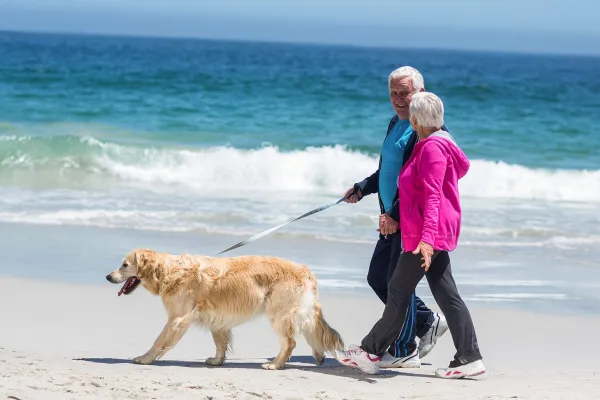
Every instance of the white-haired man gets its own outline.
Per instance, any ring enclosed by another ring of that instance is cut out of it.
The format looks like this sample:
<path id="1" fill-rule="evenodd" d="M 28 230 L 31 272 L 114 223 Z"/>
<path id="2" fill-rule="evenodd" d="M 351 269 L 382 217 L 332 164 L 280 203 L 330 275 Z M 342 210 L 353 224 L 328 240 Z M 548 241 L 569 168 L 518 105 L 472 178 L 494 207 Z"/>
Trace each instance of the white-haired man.
<path id="1" fill-rule="evenodd" d="M 372 256 L 367 277 L 368 283 L 383 303 L 387 304 L 388 282 L 394 272 L 402 251 L 400 233 L 397 228 L 399 218 L 397 181 L 400 170 L 409 158 L 417 139 L 417 133 L 413 131 L 409 119 L 409 104 L 414 94 L 425 90 L 423 77 L 419 71 L 409 66 L 403 66 L 391 72 L 388 78 L 389 96 L 396 114 L 390 121 L 382 147 L 377 171 L 345 192 L 345 202 L 355 203 L 369 194 L 378 193 L 380 209 L 380 235 Z M 383 358 L 382 368 L 408 368 L 421 367 L 420 359 L 426 356 L 435 345 L 437 341 L 448 329 L 444 316 L 433 312 L 413 293 L 405 323 L 396 341 Z M 420 339 L 417 347 L 416 336 Z"/>

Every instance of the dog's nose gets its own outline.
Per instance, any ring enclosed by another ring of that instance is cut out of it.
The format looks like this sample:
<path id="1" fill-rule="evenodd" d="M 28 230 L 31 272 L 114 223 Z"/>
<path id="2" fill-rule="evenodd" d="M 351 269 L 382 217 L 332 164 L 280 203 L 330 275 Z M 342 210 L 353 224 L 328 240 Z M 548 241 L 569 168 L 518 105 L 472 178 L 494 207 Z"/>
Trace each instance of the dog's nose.
<path id="1" fill-rule="evenodd" d="M 110 283 L 111 281 L 111 275 L 110 274 L 106 276 L 106 278 Z"/>

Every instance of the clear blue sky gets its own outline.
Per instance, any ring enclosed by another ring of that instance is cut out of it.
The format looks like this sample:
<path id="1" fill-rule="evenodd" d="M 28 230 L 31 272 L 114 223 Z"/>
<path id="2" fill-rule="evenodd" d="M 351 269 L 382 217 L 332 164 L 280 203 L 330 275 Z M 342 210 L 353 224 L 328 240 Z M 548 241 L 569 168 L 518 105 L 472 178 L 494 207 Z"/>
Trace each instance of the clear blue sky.
<path id="1" fill-rule="evenodd" d="M 410 1 L 392 0 L 106 0 L 0 0 L 0 30 L 13 30 L 195 37 L 258 40 L 276 40 L 384 46 L 457 48 L 546 52 L 568 52 L 600 54 L 600 0 L 414 0 Z"/>

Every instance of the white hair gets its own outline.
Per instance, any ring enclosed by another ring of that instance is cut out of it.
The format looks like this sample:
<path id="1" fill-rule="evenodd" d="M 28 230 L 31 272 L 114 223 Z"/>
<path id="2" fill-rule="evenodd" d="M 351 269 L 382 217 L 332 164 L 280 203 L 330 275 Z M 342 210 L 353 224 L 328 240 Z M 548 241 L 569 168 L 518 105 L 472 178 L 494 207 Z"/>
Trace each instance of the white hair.
<path id="1" fill-rule="evenodd" d="M 409 107 L 410 117 L 416 120 L 417 124 L 425 128 L 441 128 L 444 124 L 444 108 L 442 100 L 436 95 L 430 92 L 420 92 L 413 95 Z"/>
<path id="2" fill-rule="evenodd" d="M 415 91 L 421 91 L 424 87 L 424 80 L 422 74 L 416 69 L 412 67 L 408 66 L 403 66 L 391 72 L 388 78 L 388 89 L 393 79 L 400 79 L 408 77 L 412 80 L 413 87 Z"/>

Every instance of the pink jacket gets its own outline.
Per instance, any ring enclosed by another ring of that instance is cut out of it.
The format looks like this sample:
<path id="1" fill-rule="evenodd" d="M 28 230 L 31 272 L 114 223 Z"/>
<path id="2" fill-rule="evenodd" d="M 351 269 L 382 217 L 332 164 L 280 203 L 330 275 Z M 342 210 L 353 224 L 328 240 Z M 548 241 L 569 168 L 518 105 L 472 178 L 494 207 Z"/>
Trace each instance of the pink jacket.
<path id="1" fill-rule="evenodd" d="M 399 196 L 399 227 L 401 231 L 403 248 L 406 252 L 415 250 L 420 240 L 431 244 L 435 250 L 442 250 L 451 251 L 456 248 L 460 232 L 461 220 L 461 210 L 458 186 L 458 180 L 465 176 L 470 166 L 470 161 L 446 131 L 438 131 L 416 144 L 409 159 L 400 172 L 398 180 Z"/>

